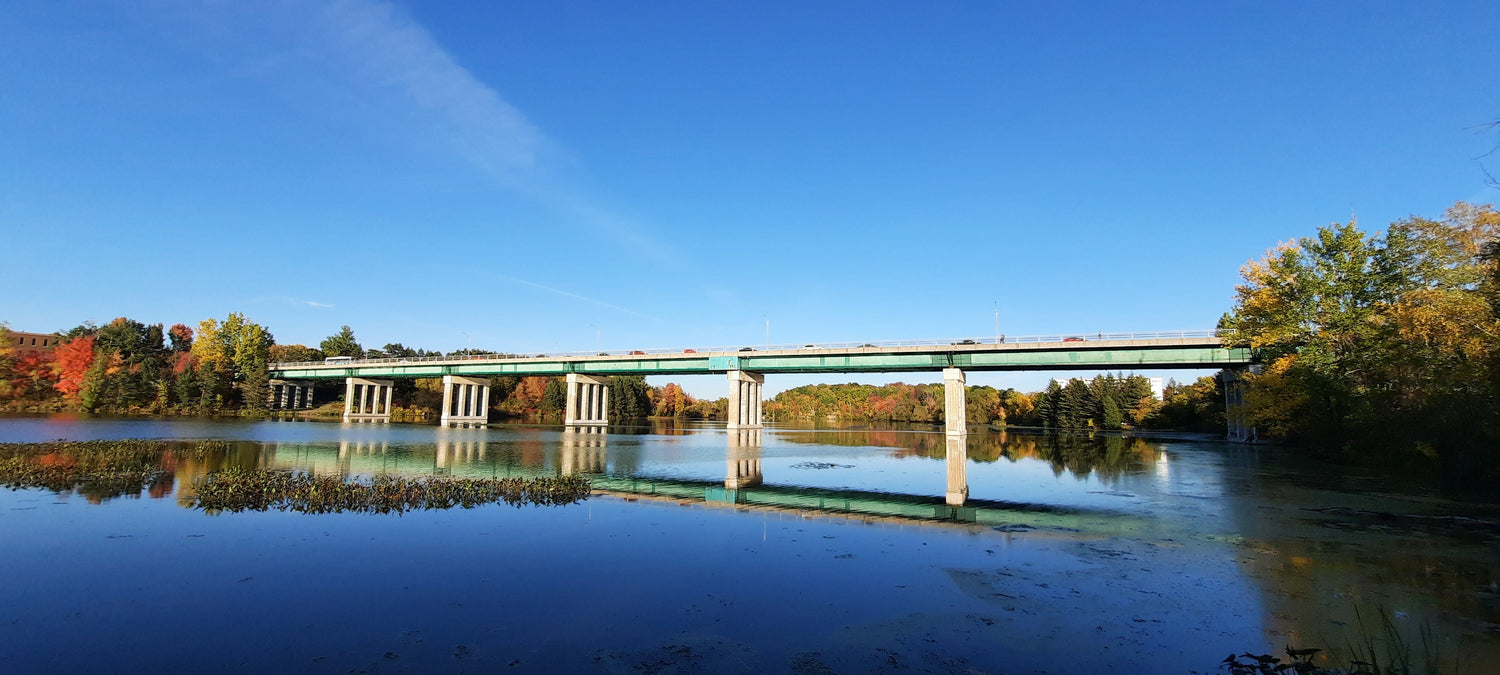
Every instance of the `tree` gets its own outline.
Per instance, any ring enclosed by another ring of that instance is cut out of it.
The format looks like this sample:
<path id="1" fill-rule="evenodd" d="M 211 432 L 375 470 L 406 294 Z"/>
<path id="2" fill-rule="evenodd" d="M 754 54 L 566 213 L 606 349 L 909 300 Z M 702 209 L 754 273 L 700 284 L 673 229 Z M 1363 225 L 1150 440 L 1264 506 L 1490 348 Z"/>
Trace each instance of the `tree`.
<path id="1" fill-rule="evenodd" d="M 1036 414 L 1037 414 L 1039 424 L 1045 428 L 1059 428 L 1059 405 L 1062 395 L 1062 388 L 1056 380 L 1052 379 L 1045 390 L 1034 397 Z"/>
<path id="2" fill-rule="evenodd" d="M 287 345 L 274 344 L 268 349 L 268 358 L 271 363 L 320 362 L 325 358 L 322 351 L 299 344 Z"/>
<path id="3" fill-rule="evenodd" d="M 1067 384 L 1063 387 L 1057 403 L 1057 426 L 1061 428 L 1081 428 L 1089 425 L 1090 419 L 1090 412 L 1094 407 L 1094 402 L 1088 387 L 1080 378 L 1070 378 Z"/>
<path id="4" fill-rule="evenodd" d="M 668 383 L 662 387 L 656 400 L 654 412 L 656 416 L 681 418 L 685 417 L 689 408 L 694 401 L 675 383 Z"/>
<path id="5" fill-rule="evenodd" d="M 540 411 L 545 414 L 555 414 L 561 412 L 566 405 L 566 392 L 563 382 L 555 378 L 546 378 L 540 402 Z"/>
<path id="6" fill-rule="evenodd" d="M 179 353 L 190 351 L 193 340 L 193 333 L 192 329 L 184 324 L 179 323 L 173 325 L 168 331 L 171 351 Z"/>
<path id="7" fill-rule="evenodd" d="M 349 326 L 344 325 L 339 332 L 323 340 L 320 344 L 321 351 L 328 357 L 337 357 L 342 356 L 361 357 L 365 354 L 363 349 L 356 339 L 353 332 Z"/>
<path id="8" fill-rule="evenodd" d="M 56 376 L 52 366 L 53 361 L 51 352 L 35 351 L 23 355 L 15 360 L 11 370 L 10 396 L 19 401 L 41 402 L 55 393 Z"/>
<path id="9" fill-rule="evenodd" d="M 7 399 L 13 397 L 12 387 L 9 381 L 13 376 L 15 362 L 14 351 L 15 338 L 6 323 L 0 321 L 0 400 Z"/>
<path id="10" fill-rule="evenodd" d="M 610 418 L 621 420 L 648 417 L 653 411 L 652 402 L 644 376 L 618 375 L 610 377 L 608 397 Z"/>
<path id="11" fill-rule="evenodd" d="M 69 400 L 77 401 L 83 388 L 85 376 L 94 362 L 94 335 L 84 335 L 69 339 L 59 344 L 53 353 L 54 357 L 53 366 L 56 377 L 55 388 Z"/>
<path id="12" fill-rule="evenodd" d="M 1459 202 L 1439 220 L 1414 217 L 1392 223 L 1382 235 L 1367 237 L 1352 224 L 1321 227 L 1315 236 L 1279 247 L 1243 269 L 1235 307 L 1222 322 L 1229 345 L 1256 348 L 1264 364 L 1260 372 L 1245 375 L 1250 421 L 1262 435 L 1281 435 L 1326 452 L 1383 453 L 1392 456 L 1439 458 L 1452 472 L 1473 473 L 1456 467 L 1486 467 L 1500 429 L 1496 400 L 1500 400 L 1500 314 L 1487 290 L 1496 264 L 1485 252 L 1500 238 L 1500 216 L 1492 208 Z"/>

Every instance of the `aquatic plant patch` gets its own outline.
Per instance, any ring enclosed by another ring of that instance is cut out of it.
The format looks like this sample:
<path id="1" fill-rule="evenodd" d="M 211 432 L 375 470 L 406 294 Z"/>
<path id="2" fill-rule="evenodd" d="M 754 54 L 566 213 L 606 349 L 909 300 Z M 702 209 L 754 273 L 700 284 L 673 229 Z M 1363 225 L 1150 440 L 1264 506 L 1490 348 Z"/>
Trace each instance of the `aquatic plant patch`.
<path id="1" fill-rule="evenodd" d="M 491 503 L 503 503 L 518 507 L 525 505 L 550 506 L 571 504 L 587 498 L 591 489 L 590 482 L 582 477 L 500 478 L 459 479 L 453 478 L 378 476 L 368 481 L 348 481 L 339 476 L 319 475 L 299 471 L 229 468 L 208 475 L 197 488 L 196 507 L 211 512 L 252 510 L 256 511 L 277 510 L 310 513 L 360 512 L 375 513 L 398 513 L 425 509 L 470 508 Z"/>

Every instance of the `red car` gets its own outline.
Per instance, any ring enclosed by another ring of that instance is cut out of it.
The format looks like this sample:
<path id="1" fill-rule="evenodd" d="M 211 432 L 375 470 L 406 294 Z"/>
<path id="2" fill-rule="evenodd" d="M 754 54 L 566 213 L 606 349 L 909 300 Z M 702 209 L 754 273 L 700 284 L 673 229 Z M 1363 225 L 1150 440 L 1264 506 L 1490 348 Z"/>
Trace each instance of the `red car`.
<path id="1" fill-rule="evenodd" d="M 1085 339 L 1081 337 L 1067 337 L 1062 340 L 1065 342 L 1076 342 L 1085 341 Z"/>

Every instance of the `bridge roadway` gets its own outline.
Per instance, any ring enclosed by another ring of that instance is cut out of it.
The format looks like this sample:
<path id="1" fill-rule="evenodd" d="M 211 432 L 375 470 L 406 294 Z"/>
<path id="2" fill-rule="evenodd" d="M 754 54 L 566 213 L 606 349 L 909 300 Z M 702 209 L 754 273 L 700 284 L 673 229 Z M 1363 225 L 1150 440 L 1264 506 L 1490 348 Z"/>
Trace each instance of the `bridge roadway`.
<path id="1" fill-rule="evenodd" d="M 275 363 L 269 368 L 273 383 L 272 404 L 280 408 L 311 401 L 309 380 L 343 378 L 346 382 L 346 421 L 389 421 L 392 378 L 443 378 L 444 386 L 443 424 L 485 424 L 488 416 L 488 378 L 494 376 L 565 376 L 567 383 L 566 425 L 573 426 L 607 425 L 608 375 L 725 374 L 731 380 L 729 428 L 760 428 L 760 392 L 766 373 L 944 372 L 949 433 L 963 433 L 964 371 L 1180 369 L 1213 369 L 1247 367 L 1254 359 L 1249 349 L 1224 347 L 1214 330 L 1131 333 L 1103 333 L 1009 338 L 1003 337 L 947 340 L 674 350 L 640 350 L 524 356 L 496 354 L 405 358 L 356 359 L 340 362 Z"/>

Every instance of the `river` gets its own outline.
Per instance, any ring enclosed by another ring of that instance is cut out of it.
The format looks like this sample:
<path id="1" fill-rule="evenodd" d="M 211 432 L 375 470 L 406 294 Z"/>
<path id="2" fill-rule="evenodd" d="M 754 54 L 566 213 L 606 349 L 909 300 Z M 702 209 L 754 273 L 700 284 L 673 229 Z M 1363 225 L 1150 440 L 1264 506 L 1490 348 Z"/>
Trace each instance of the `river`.
<path id="1" fill-rule="evenodd" d="M 0 661 L 9 672 L 141 671 L 426 672 L 889 672 L 1208 673 L 1232 652 L 1281 653 L 1284 646 L 1324 648 L 1323 663 L 1340 663 L 1367 650 L 1407 657 L 1420 672 L 1490 673 L 1500 659 L 1500 504 L 1492 495 L 1457 494 L 1390 473 L 1327 467 L 1282 451 L 1198 440 L 983 432 L 956 439 L 922 430 L 768 428 L 755 432 L 657 422 L 588 433 L 538 425 L 499 425 L 478 429 L 312 422 L 57 417 L 0 417 L 0 442 L 134 438 L 230 440 L 228 450 L 174 465 L 171 478 L 136 495 L 58 494 L 40 489 L 0 490 Z M 345 475 L 586 476 L 596 493 L 579 504 L 416 511 L 403 514 L 206 513 L 191 507 L 193 485 L 209 472 L 230 465 Z"/>

